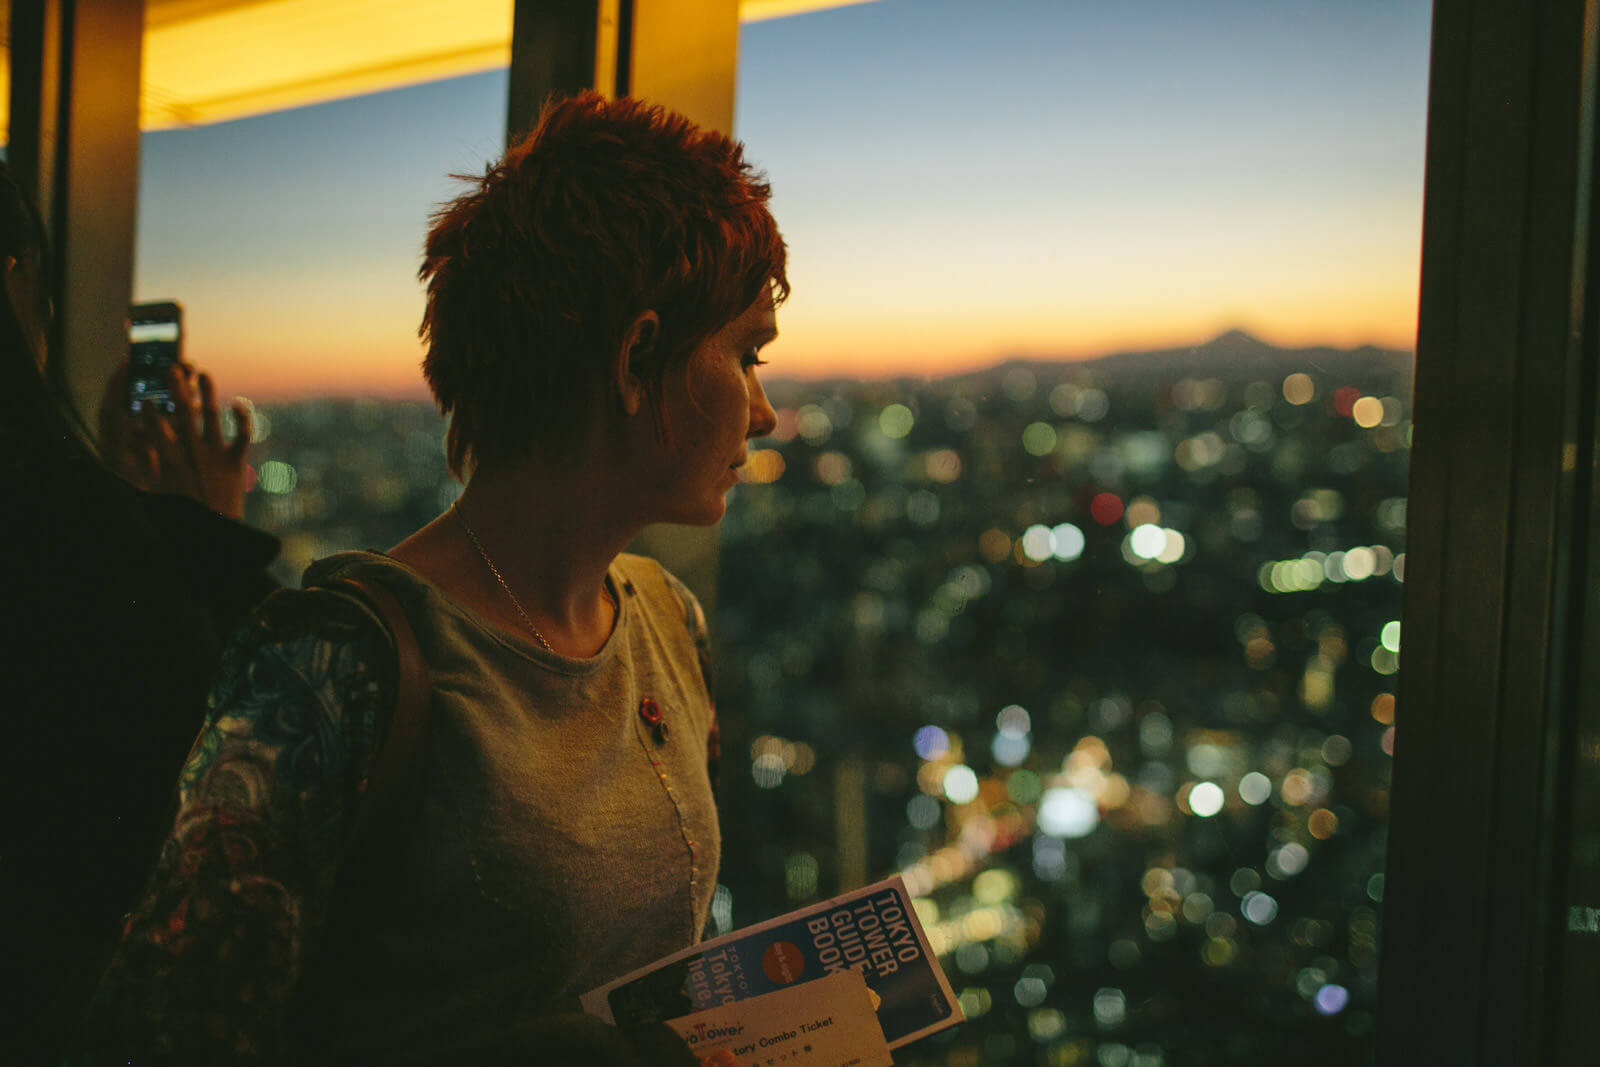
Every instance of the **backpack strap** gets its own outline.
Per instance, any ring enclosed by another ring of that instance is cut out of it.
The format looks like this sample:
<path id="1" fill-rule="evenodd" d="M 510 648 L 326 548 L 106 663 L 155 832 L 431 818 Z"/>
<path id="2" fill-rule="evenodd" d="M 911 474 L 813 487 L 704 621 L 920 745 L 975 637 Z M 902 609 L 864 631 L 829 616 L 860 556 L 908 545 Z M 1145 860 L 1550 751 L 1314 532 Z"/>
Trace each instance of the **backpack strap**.
<path id="1" fill-rule="evenodd" d="M 361 925 L 343 921 L 354 912 L 386 924 L 390 916 L 403 915 L 404 860 L 422 803 L 430 690 L 429 670 L 409 618 L 394 594 L 374 580 L 341 575 L 305 586 L 356 601 L 376 617 L 391 639 L 396 660 L 392 709 L 388 730 L 372 761 L 365 789 L 352 814 L 347 841 L 333 884 L 317 961 L 307 973 L 295 996 L 289 1024 L 296 1053 L 283 1062 L 334 1063 L 333 1057 L 323 1058 L 337 1024 L 338 995 L 331 994 L 329 983 L 349 974 L 353 963 L 379 950 Z"/>
<path id="2" fill-rule="evenodd" d="M 355 850 L 383 867 L 385 856 L 391 865 L 403 835 L 402 816 L 421 796 L 430 690 L 429 670 L 408 616 L 392 593 L 376 582 L 348 576 L 340 576 L 314 586 L 348 595 L 365 605 L 379 618 L 392 639 L 396 657 L 396 669 L 393 713 L 385 741 L 379 751 L 351 829 L 351 841 Z"/>

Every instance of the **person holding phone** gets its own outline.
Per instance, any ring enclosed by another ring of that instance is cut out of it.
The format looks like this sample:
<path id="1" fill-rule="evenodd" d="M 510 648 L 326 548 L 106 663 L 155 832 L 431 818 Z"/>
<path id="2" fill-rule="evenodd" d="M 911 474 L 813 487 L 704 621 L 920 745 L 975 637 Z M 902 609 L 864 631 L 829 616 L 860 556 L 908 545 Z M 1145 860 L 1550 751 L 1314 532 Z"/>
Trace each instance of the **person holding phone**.
<path id="1" fill-rule="evenodd" d="M 109 375 L 100 407 L 98 444 L 109 466 L 132 484 L 147 491 L 191 499 L 228 518 L 242 521 L 246 486 L 246 454 L 253 432 L 253 408 L 241 397 L 230 404 L 235 428 L 232 440 L 225 441 L 214 381 L 182 358 L 182 308 L 173 300 L 136 305 L 130 310 L 130 354 Z"/>
<path id="2" fill-rule="evenodd" d="M 8 510 L 0 529 L 0 555 L 7 563 L 6 595 L 0 607 L 0 697 L 8 732 L 0 753 L 0 904 L 8 921 L 7 972 L 13 979 L 0 1005 L 0 1063 L 58 1063 L 69 1033 L 73 1032 L 155 855 L 169 810 L 171 783 L 204 718 L 206 691 L 228 632 L 275 584 L 265 570 L 277 552 L 277 540 L 222 516 L 230 480 L 243 464 L 243 448 L 211 438 L 216 404 L 173 376 L 173 387 L 186 405 L 163 418 L 157 443 L 127 417 L 120 393 L 109 403 L 110 423 L 127 436 L 95 445 L 65 397 L 65 369 L 48 349 L 51 315 L 49 247 L 42 222 L 4 165 L 0 164 L 0 421 L 0 496 Z M 140 460 L 151 489 L 166 484 L 224 489 L 178 495 L 143 492 L 115 475 L 107 463 L 126 463 L 136 443 L 152 450 Z"/>
<path id="3" fill-rule="evenodd" d="M 768 207 L 770 190 L 735 142 L 659 107 L 587 93 L 548 104 L 534 130 L 434 217 L 420 273 L 427 285 L 424 377 L 449 421 L 446 461 L 466 488 L 451 508 L 386 553 L 345 553 L 312 565 L 302 590 L 270 597 L 231 647 L 210 698 L 212 713 L 180 778 L 180 809 L 147 893 L 135 909 L 89 1020 L 94 1059 L 172 1058 L 176 1062 L 666 1064 L 695 1061 L 664 1025 L 625 1034 L 578 1013 L 581 993 L 698 940 L 707 923 L 721 847 L 712 787 L 717 750 L 704 617 L 693 595 L 657 563 L 622 551 L 649 523 L 715 524 L 754 440 L 777 423 L 757 375 L 787 289 L 784 243 Z M 383 778 L 402 697 L 400 636 L 360 600 L 329 587 L 346 578 L 381 587 L 401 606 L 428 666 L 423 750 L 400 834 L 377 856 L 351 828 L 363 816 L 368 784 Z"/>

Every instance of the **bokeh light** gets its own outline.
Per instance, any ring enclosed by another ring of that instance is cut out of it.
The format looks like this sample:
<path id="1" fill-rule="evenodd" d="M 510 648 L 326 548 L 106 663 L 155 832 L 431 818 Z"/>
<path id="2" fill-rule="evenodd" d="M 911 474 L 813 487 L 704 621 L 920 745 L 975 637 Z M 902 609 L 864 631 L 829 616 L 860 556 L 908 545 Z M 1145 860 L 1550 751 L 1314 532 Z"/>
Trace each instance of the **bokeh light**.
<path id="1" fill-rule="evenodd" d="M 1046 790 L 1041 798 L 1037 818 L 1038 827 L 1041 832 L 1052 836 L 1071 839 L 1084 837 L 1094 830 L 1099 821 L 1098 807 L 1093 796 L 1085 790 L 1071 787 L 1057 787 Z"/>
<path id="2" fill-rule="evenodd" d="M 1190 807 L 1194 814 L 1204 818 L 1213 816 L 1221 811 L 1225 797 L 1222 788 L 1214 782 L 1205 781 L 1197 784 L 1190 790 L 1188 801 Z"/>
<path id="3" fill-rule="evenodd" d="M 950 802 L 959 805 L 971 803 L 979 795 L 979 783 L 975 773 L 969 766 L 958 764 L 946 770 L 943 779 L 943 791 Z"/>

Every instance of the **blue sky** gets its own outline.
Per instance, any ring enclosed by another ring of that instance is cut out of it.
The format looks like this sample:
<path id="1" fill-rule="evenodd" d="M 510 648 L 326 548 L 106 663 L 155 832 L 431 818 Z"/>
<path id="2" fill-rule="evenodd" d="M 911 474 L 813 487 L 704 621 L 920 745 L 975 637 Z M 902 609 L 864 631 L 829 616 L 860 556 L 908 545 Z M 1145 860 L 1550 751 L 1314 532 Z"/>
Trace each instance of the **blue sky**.
<path id="1" fill-rule="evenodd" d="M 1415 315 L 1430 5 L 1416 0 L 882 0 L 745 26 L 735 130 L 774 183 L 776 212 L 790 244 L 795 295 L 781 316 L 774 371 L 934 372 L 1020 354 L 1090 355 L 1116 347 L 1179 343 L 1238 325 L 1284 343 L 1375 341 L 1409 347 Z M 142 156 L 137 295 L 185 302 L 193 356 L 242 388 L 260 393 L 414 388 L 420 296 L 414 274 L 429 209 L 450 195 L 449 171 L 476 170 L 500 151 L 506 77 L 496 72 L 208 127 L 146 134 Z"/>

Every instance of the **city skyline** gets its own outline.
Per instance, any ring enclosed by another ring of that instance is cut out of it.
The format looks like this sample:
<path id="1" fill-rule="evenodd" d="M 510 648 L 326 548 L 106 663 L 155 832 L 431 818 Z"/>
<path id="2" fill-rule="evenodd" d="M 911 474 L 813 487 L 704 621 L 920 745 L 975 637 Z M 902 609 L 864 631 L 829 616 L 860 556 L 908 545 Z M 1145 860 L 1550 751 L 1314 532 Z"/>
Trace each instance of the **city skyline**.
<path id="1" fill-rule="evenodd" d="M 1280 347 L 1376 345 L 1409 351 L 1415 331 L 1429 5 L 1423 2 L 1284 5 L 1242 0 L 1204 6 L 1156 1 L 1131 11 L 1029 0 L 985 6 L 947 0 L 881 1 L 744 27 L 735 133 L 774 184 L 774 210 L 789 242 L 794 296 L 781 312 L 770 374 L 788 377 L 945 375 L 1015 358 L 1073 358 L 1199 344 L 1229 329 L 1242 329 Z M 186 306 L 189 358 L 215 372 L 223 390 L 269 399 L 321 393 L 419 395 L 421 293 L 413 276 L 429 210 L 454 192 L 448 173 L 476 171 L 501 151 L 506 74 L 499 71 L 208 127 L 152 133 L 144 137 L 136 293 L 140 299 L 177 299 Z"/>

